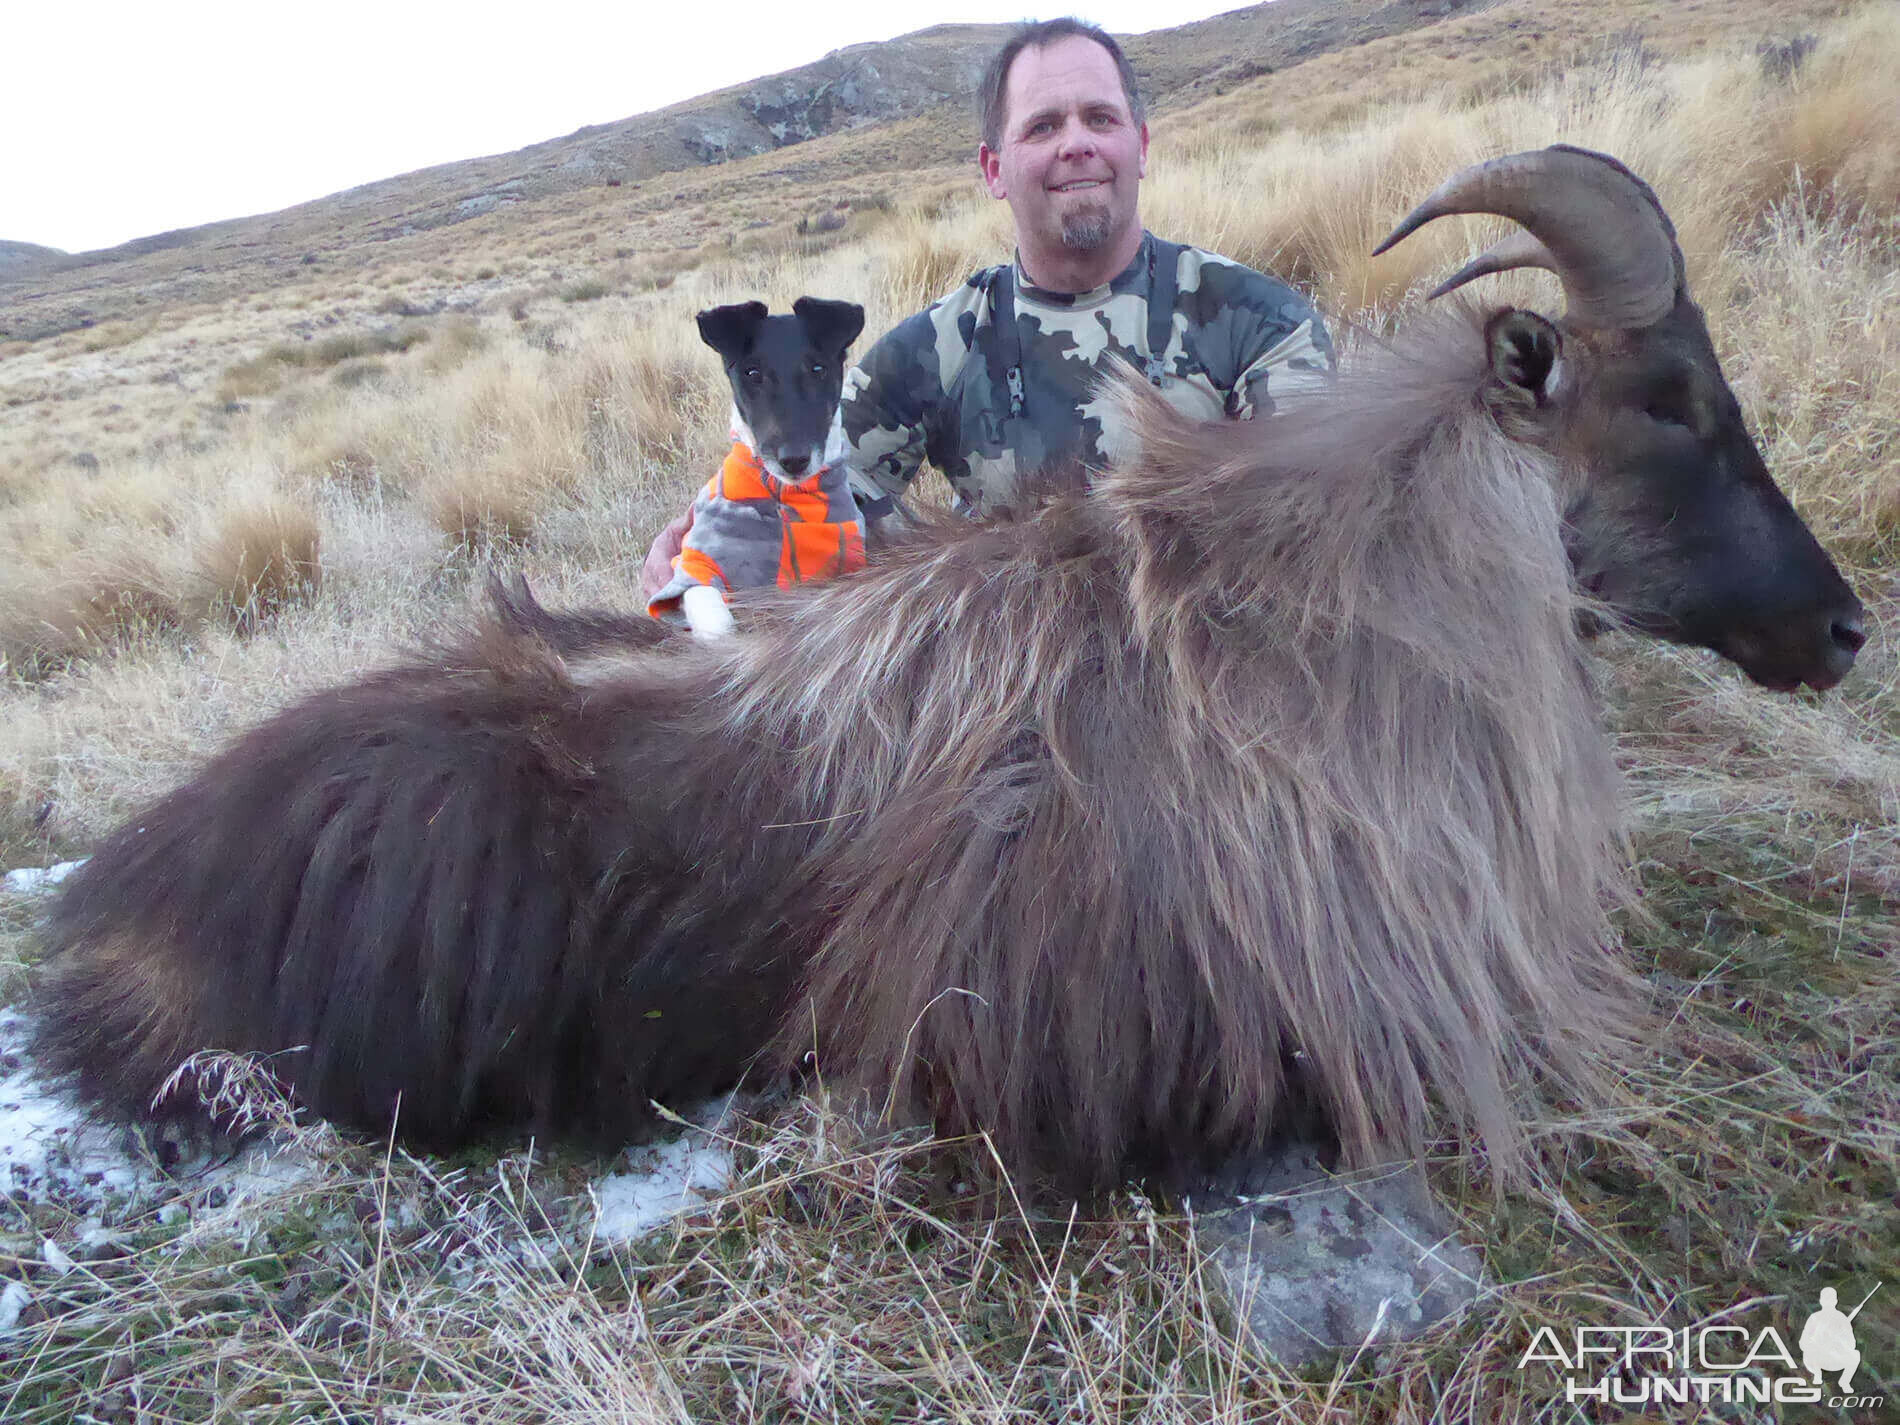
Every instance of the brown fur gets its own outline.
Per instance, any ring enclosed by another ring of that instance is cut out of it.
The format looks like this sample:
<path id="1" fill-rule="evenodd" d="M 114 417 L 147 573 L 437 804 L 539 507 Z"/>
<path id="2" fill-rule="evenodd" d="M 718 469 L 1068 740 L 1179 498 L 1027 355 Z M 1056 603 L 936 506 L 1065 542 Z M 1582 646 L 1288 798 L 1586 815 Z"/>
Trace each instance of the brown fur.
<path id="1" fill-rule="evenodd" d="M 615 1138 L 641 1127 L 649 1099 L 683 1098 L 815 1049 L 825 1073 L 951 1132 L 988 1131 L 1009 1168 L 1080 1191 L 1138 1172 L 1190 1175 L 1316 1111 L 1356 1160 L 1417 1148 L 1442 1118 L 1505 1154 L 1517 1142 L 1527 1067 L 1583 1092 L 1632 1003 L 1604 913 L 1621 888 L 1618 784 L 1579 648 L 1559 517 L 1581 475 L 1563 461 L 1562 415 L 1492 374 L 1481 317 L 1461 312 L 1417 325 L 1402 353 L 1262 427 L 1189 426 L 1138 384 L 1126 387 L 1141 454 L 1086 496 L 1061 495 L 1019 523 L 920 536 L 860 576 L 738 602 L 741 635 L 727 641 L 576 635 L 522 601 L 464 648 L 314 698 L 256 729 L 105 844 L 57 903 L 37 1053 L 108 1111 L 139 1116 L 185 1046 L 262 1052 L 305 1105 L 351 1125 L 400 1128 L 426 1144 L 521 1126 Z M 159 967 L 122 980 L 123 946 L 135 936 Z M 148 1033 L 154 1015 L 185 1017 L 190 1033 Z"/>
<path id="2" fill-rule="evenodd" d="M 1432 1099 L 1502 1153 L 1517 1139 L 1512 1085 L 1529 1063 L 1581 1084 L 1629 1011 L 1604 912 L 1619 886 L 1618 786 L 1580 659 L 1557 514 L 1567 476 L 1550 460 L 1500 434 L 1497 415 L 1528 428 L 1537 412 L 1486 375 L 1473 324 L 1453 318 L 1412 334 L 1434 362 L 1391 361 L 1311 408 L 1250 431 L 1186 424 L 1138 384 L 1126 387 L 1141 455 L 1084 500 L 917 555 L 864 598 L 794 607 L 805 666 L 746 681 L 762 707 L 789 709 L 829 806 L 862 809 L 834 875 L 849 891 L 807 978 L 811 1010 L 787 1026 L 790 1044 L 816 1034 L 821 1060 L 930 1113 L 945 1131 L 988 1130 L 1006 1161 L 1057 1170 L 1067 1185 L 1108 1183 L 1132 1165 L 1171 1172 L 1255 1148 L 1288 1113 L 1316 1107 L 1355 1160 L 1420 1146 Z"/>

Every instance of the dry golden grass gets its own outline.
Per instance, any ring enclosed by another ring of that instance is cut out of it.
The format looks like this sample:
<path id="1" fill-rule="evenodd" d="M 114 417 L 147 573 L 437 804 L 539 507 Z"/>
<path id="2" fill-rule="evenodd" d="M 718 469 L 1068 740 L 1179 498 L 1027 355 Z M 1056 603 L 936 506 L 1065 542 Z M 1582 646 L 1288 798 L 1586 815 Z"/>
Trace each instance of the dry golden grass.
<path id="1" fill-rule="evenodd" d="M 88 540 L 54 570 L 15 567 L 0 585 L 0 667 L 16 675 L 36 677 L 75 658 L 95 657 L 167 630 L 184 630 L 217 618 L 242 631 L 254 631 L 264 620 L 313 595 L 322 581 L 321 532 L 313 511 L 283 496 L 266 496 L 193 520 L 188 530 L 174 530 L 171 510 L 142 510 L 138 523 L 176 537 L 154 541 L 133 527 Z"/>
<path id="2" fill-rule="evenodd" d="M 589 1241 L 584 1157 L 391 1163 L 367 1145 L 331 1145 L 337 1178 L 237 1235 L 135 1225 L 136 1250 L 58 1279 L 33 1262 L 39 1237 L 71 1230 L 53 1211 L 0 1230 L 0 1274 L 30 1275 L 38 1306 L 0 1346 L 0 1417 L 200 1419 L 704 1419 L 1265 1421 L 1569 1420 L 1559 1392 L 1514 1364 L 1537 1327 L 1667 1319 L 1678 1327 L 1734 1310 L 1783 1329 L 1822 1284 L 1900 1282 L 1900 789 L 1900 178 L 1900 12 L 1878 3 L 1826 25 L 1827 4 L 1635 1 L 1591 12 L 1507 1 L 1402 42 L 1378 42 L 1266 77 L 1159 121 L 1145 214 L 1153 228 L 1301 278 L 1336 320 L 1378 329 L 1498 229 L 1447 220 L 1375 261 L 1368 248 L 1452 167 L 1492 153 L 1561 140 L 1610 149 L 1652 180 L 1675 218 L 1729 375 L 1777 474 L 1867 596 L 1875 632 L 1855 674 L 1828 698 L 1769 698 L 1702 653 L 1606 642 L 1602 678 L 1630 783 L 1647 917 L 1626 927 L 1630 955 L 1661 996 L 1671 1031 L 1629 1078 L 1622 1113 L 1547 1126 L 1541 1182 L 1498 1203 L 1478 1162 L 1447 1147 L 1431 1172 L 1500 1286 L 1462 1320 L 1416 1348 L 1374 1351 L 1302 1378 L 1242 1349 L 1177 1204 L 1124 1197 L 1072 1222 L 945 1195 L 936 1148 L 866 1132 L 816 1097 L 768 1107 L 735 1129 L 743 1177 L 733 1193 L 670 1233 L 628 1249 Z M 791 216 L 852 202 L 848 223 L 805 247 L 789 222 L 749 229 L 762 162 L 660 180 L 665 192 L 551 200 L 356 252 L 327 252 L 284 289 L 161 309 L 151 329 L 88 352 L 83 333 L 1 350 L 0 603 L 0 862 L 48 861 L 83 847 L 238 729 L 307 690 L 359 674 L 469 610 L 471 571 L 500 542 L 551 603 L 627 604 L 646 538 L 702 481 L 725 443 L 726 388 L 690 321 L 700 306 L 758 296 L 780 309 L 804 292 L 863 301 L 875 334 L 1006 250 L 1005 215 L 970 182 L 923 161 L 938 140 L 914 125 L 884 140 L 861 132 L 811 146 L 856 186 L 801 199 Z M 288 362 L 226 412 L 219 383 L 261 353 L 381 330 L 404 319 L 433 333 L 407 350 Z M 1866 1308 L 1870 1379 L 1895 1396 L 1893 1286 Z M 0 905 L 0 986 L 32 952 L 26 911 Z M 1548 306 L 1552 280 L 1519 273 L 1486 289 Z M 1790 68 L 1755 53 L 1811 30 L 1818 43 Z M 569 304 L 559 289 L 606 271 L 611 291 Z M 1644 26 L 1645 43 L 1599 39 L 1606 17 Z"/>
<path id="3" fill-rule="evenodd" d="M 1369 254 L 1395 221 L 1447 173 L 1487 155 L 1562 141 L 1615 153 L 1654 185 L 1675 219 L 1696 289 L 1706 304 L 1720 304 L 1721 263 L 1737 248 L 1735 234 L 1774 220 L 1791 198 L 1801 197 L 1816 216 L 1840 215 L 1887 237 L 1900 211 L 1900 184 L 1869 179 L 1900 156 L 1900 108 L 1891 103 L 1895 84 L 1881 69 L 1894 52 L 1897 24 L 1891 11 L 1875 10 L 1826 37 L 1791 80 L 1776 78 L 1752 52 L 1661 68 L 1617 50 L 1603 68 L 1573 72 L 1536 89 L 1471 106 L 1441 97 L 1384 108 L 1360 126 L 1328 133 L 1287 132 L 1258 147 L 1188 148 L 1201 156 L 1180 162 L 1166 144 L 1159 146 L 1147 217 L 1158 231 L 1192 231 L 1203 244 L 1318 289 L 1325 310 L 1346 315 L 1387 309 L 1475 252 L 1503 230 L 1492 223 L 1440 224 L 1378 259 Z M 1843 146 L 1829 118 L 1854 114 L 1854 141 Z M 1884 90 L 1888 103 L 1873 103 L 1873 90 Z M 1741 130 L 1762 140 L 1740 142 Z"/>
<path id="4" fill-rule="evenodd" d="M 313 510 L 282 497 L 228 511 L 196 553 L 195 570 L 199 600 L 208 611 L 226 614 L 237 628 L 249 631 L 292 604 L 313 597 L 322 583 L 321 532 Z"/>
<path id="5" fill-rule="evenodd" d="M 159 324 L 156 315 L 133 321 L 114 321 L 86 329 L 78 343 L 78 350 L 89 354 L 125 346 L 154 331 Z"/>
<path id="6" fill-rule="evenodd" d="M 71 659 L 97 655 L 142 641 L 162 630 L 178 628 L 183 623 L 178 575 L 121 540 L 118 548 L 102 548 L 75 563 L 64 577 L 47 583 L 25 582 L 16 573 L 0 586 L 0 671 L 19 677 L 35 677 Z"/>
<path id="7" fill-rule="evenodd" d="M 884 246 L 882 279 L 875 290 L 884 310 L 897 320 L 954 289 L 976 269 L 995 263 L 998 253 L 1008 251 L 1009 231 L 1004 213 L 972 207 L 967 204 L 929 214 L 919 211 L 905 215 L 892 229 Z M 873 321 L 866 330 L 878 329 Z"/>

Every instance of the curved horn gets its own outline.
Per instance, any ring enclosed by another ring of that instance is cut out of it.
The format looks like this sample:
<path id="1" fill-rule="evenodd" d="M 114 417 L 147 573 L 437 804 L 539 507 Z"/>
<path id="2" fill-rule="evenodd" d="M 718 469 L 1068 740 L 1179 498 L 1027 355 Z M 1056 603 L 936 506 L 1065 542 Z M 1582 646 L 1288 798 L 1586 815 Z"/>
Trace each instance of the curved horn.
<path id="1" fill-rule="evenodd" d="M 1428 294 L 1428 300 L 1439 298 L 1481 276 L 1500 271 L 1524 267 L 1537 267 L 1556 272 L 1560 270 L 1556 259 L 1536 237 L 1527 231 L 1519 231 L 1499 241 L 1463 267 Z"/>
<path id="2" fill-rule="evenodd" d="M 1566 145 L 1512 155 L 1469 167 L 1442 184 L 1373 251 L 1381 254 L 1426 223 L 1447 214 L 1493 213 L 1520 223 L 1533 242 L 1520 235 L 1497 244 L 1432 293 L 1435 297 L 1485 273 L 1529 265 L 1548 267 L 1559 275 L 1565 290 L 1570 322 L 1610 330 L 1650 325 L 1671 310 L 1683 289 L 1683 262 L 1672 225 L 1649 186 L 1612 157 Z"/>

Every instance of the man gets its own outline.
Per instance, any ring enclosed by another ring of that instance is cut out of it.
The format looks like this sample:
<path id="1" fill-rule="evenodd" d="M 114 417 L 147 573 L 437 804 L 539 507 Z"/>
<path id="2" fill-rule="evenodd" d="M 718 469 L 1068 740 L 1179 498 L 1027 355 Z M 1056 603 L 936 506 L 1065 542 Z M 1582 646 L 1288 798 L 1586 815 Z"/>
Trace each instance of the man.
<path id="1" fill-rule="evenodd" d="M 962 287 L 885 334 L 846 377 L 839 418 L 853 490 L 874 531 L 928 460 L 950 480 L 956 507 L 975 516 L 1008 513 L 1023 476 L 1043 468 L 1110 463 L 1119 432 L 1106 428 L 1092 391 L 1109 360 L 1131 361 L 1179 408 L 1209 417 L 1252 418 L 1289 393 L 1324 381 L 1333 366 L 1330 342 L 1312 305 L 1285 284 L 1213 254 L 1162 242 L 1144 230 L 1138 215 L 1139 185 L 1147 166 L 1149 131 L 1133 71 L 1112 36 L 1071 18 L 1024 25 L 989 64 L 979 93 L 983 135 L 978 157 L 984 184 L 1010 208 L 1016 239 L 1016 262 L 978 272 Z M 661 532 L 642 572 L 649 590 L 664 582 L 690 515 Z"/>

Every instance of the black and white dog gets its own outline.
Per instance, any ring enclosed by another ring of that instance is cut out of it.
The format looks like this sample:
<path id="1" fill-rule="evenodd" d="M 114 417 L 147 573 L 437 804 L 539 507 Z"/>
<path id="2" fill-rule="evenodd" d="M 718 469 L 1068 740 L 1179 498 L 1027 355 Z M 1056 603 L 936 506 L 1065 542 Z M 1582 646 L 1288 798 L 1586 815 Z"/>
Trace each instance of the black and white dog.
<path id="1" fill-rule="evenodd" d="M 733 627 L 724 595 L 731 590 L 828 577 L 863 565 L 865 523 L 850 489 L 833 430 L 843 382 L 845 354 L 864 326 L 862 306 L 801 296 L 790 315 L 770 316 L 765 304 L 755 301 L 703 310 L 696 317 L 702 338 L 722 359 L 732 392 L 732 448 L 720 470 L 694 500 L 691 522 L 669 580 L 649 602 L 650 614 L 686 622 L 700 636 L 718 636 Z"/>

